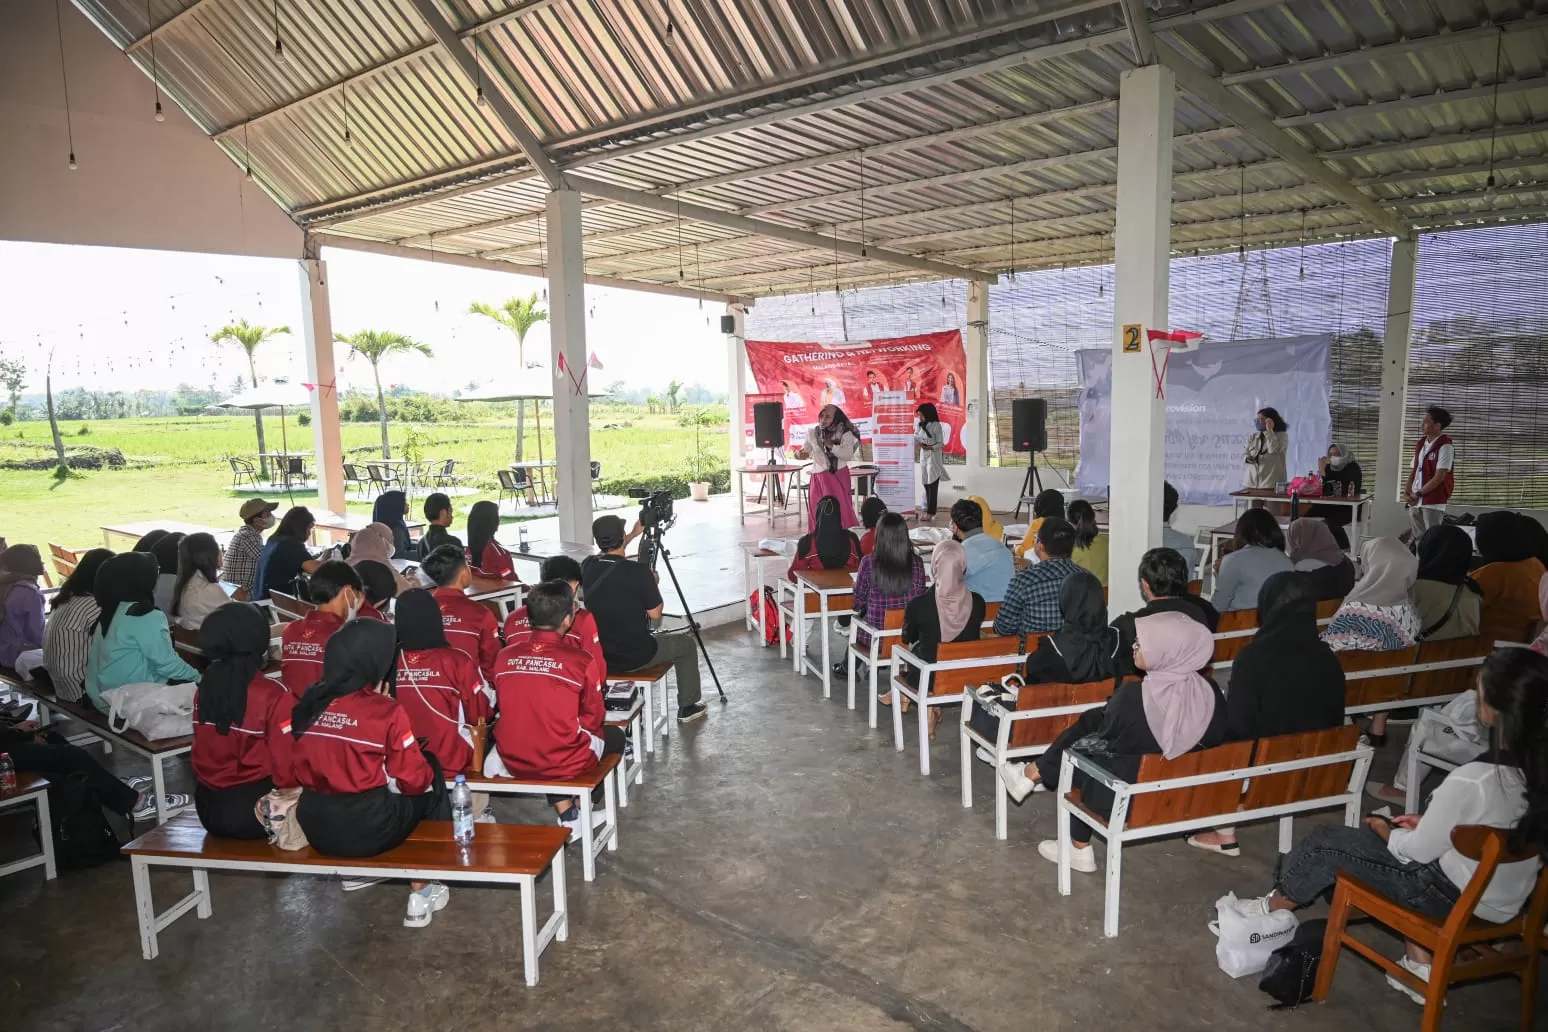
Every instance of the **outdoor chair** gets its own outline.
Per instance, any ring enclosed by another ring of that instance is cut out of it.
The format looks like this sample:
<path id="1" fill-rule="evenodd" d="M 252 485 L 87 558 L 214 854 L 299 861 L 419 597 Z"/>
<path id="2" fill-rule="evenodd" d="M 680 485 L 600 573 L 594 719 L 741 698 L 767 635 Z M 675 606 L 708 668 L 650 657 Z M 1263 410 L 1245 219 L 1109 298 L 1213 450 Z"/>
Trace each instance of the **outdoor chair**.
<path id="1" fill-rule="evenodd" d="M 393 469 L 375 464 L 367 464 L 367 470 L 371 487 L 379 494 L 391 488 L 401 488 L 401 480 Z"/>
<path id="2" fill-rule="evenodd" d="M 358 465 L 346 463 L 343 467 L 346 490 L 356 489 L 362 499 L 369 497 L 370 482 L 367 475 Z"/>
<path id="3" fill-rule="evenodd" d="M 285 485 L 288 489 L 293 481 L 299 481 L 303 486 L 308 478 L 303 457 L 297 456 L 289 456 L 284 459 L 284 468 L 283 472 Z"/>
<path id="4" fill-rule="evenodd" d="M 253 463 L 245 459 L 234 457 L 227 457 L 233 473 L 232 489 L 237 489 L 245 479 L 253 488 L 257 489 L 257 470 Z"/>
<path id="5" fill-rule="evenodd" d="M 434 487 L 454 487 L 461 486 L 461 479 L 455 471 L 457 459 L 447 459 L 441 462 L 440 467 L 433 475 Z"/>
<path id="6" fill-rule="evenodd" d="M 590 464 L 590 473 L 591 491 L 594 499 L 598 492 L 602 477 L 602 464 L 598 461 L 592 461 Z"/>
<path id="7" fill-rule="evenodd" d="M 497 472 L 500 485 L 499 499 L 503 500 L 508 493 L 512 496 L 513 502 L 525 498 L 529 505 L 536 505 L 535 490 L 525 469 L 502 469 Z"/>

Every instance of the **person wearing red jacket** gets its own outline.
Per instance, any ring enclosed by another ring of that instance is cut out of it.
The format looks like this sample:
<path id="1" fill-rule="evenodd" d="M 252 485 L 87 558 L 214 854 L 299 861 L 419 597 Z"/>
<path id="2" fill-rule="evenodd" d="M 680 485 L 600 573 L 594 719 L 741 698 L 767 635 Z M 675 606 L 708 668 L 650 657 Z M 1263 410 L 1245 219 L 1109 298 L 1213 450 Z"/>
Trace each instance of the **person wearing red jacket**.
<path id="1" fill-rule="evenodd" d="M 298 697 L 322 676 L 324 652 L 327 642 L 348 620 L 353 618 L 364 603 L 363 586 L 356 571 L 345 562 L 336 560 L 321 564 L 312 574 L 308 584 L 310 598 L 316 607 L 302 618 L 286 624 L 282 631 L 280 678 L 285 690 Z"/>
<path id="2" fill-rule="evenodd" d="M 398 598 L 394 618 L 400 651 L 397 668 L 397 699 L 407 711 L 416 734 L 424 743 L 424 750 L 435 755 L 445 771 L 470 771 L 473 759 L 472 726 L 493 716 L 493 691 L 487 686 L 474 659 L 448 644 L 439 607 L 428 590 L 412 589 Z"/>
<path id="3" fill-rule="evenodd" d="M 363 560 L 352 565 L 361 582 L 363 598 L 356 615 L 363 618 L 375 619 L 384 622 L 393 622 L 387 612 L 398 592 L 399 585 L 392 566 L 374 560 Z"/>
<path id="4" fill-rule="evenodd" d="M 295 786 L 291 757 L 291 711 L 294 699 L 279 683 L 263 674 L 270 641 L 268 620 L 260 608 L 249 603 L 230 602 L 214 610 L 199 626 L 198 645 L 209 661 L 195 694 L 190 760 L 196 780 L 194 803 L 201 822 L 215 836 L 261 840 L 268 834 L 254 813 L 257 803 L 273 789 Z"/>
<path id="5" fill-rule="evenodd" d="M 481 501 L 473 505 L 469 513 L 467 525 L 468 544 L 466 556 L 476 576 L 488 579 L 519 583 L 521 578 L 515 573 L 513 557 L 498 541 L 496 535 L 500 525 L 500 518 L 497 504 L 489 501 Z"/>
<path id="6" fill-rule="evenodd" d="M 434 756 L 425 754 L 416 738 L 408 712 L 393 696 L 397 634 L 392 626 L 373 620 L 352 620 L 331 637 L 326 646 L 323 675 L 295 704 L 292 719 L 294 777 L 304 790 L 294 812 L 314 851 L 329 857 L 371 857 L 402 845 L 422 819 L 450 820 L 443 774 Z M 449 889 L 438 883 L 414 883 L 404 921 L 406 927 L 424 927 L 449 899 Z"/>
<path id="7" fill-rule="evenodd" d="M 530 639 L 507 647 L 499 654 L 495 687 L 500 718 L 494 726 L 495 762 L 486 764 L 486 774 L 562 780 L 575 777 L 595 767 L 603 756 L 625 751 L 625 735 L 621 728 L 604 726 L 605 709 L 601 690 L 587 679 L 592 660 L 583 650 L 564 643 L 575 610 L 574 594 L 566 582 L 554 579 L 535 586 L 528 598 L 527 609 L 532 629 Z M 569 796 L 548 796 L 558 813 L 560 825 L 576 832 L 581 812 Z M 605 795 L 599 785 L 592 799 L 601 804 Z M 593 820 L 606 819 L 599 811 Z"/>
<path id="8" fill-rule="evenodd" d="M 441 610 L 446 637 L 451 646 L 464 652 L 476 661 L 485 679 L 492 682 L 496 657 L 501 647 L 498 624 L 494 615 L 489 609 L 468 597 L 465 592 L 471 584 L 471 574 L 463 551 L 450 545 L 439 546 L 422 564 L 421 569 L 437 587 L 432 594 Z"/>
<path id="9" fill-rule="evenodd" d="M 592 677 L 588 682 L 601 686 L 605 685 L 607 668 L 595 617 L 590 611 L 577 606 L 574 613 L 571 627 L 565 637 L 565 642 L 586 652 L 593 661 Z M 567 582 L 574 593 L 580 592 L 583 576 L 580 564 L 570 556 L 561 555 L 548 558 L 541 565 L 541 581 L 559 580 Z M 514 609 L 506 618 L 501 632 L 507 646 L 530 641 L 531 629 L 527 606 Z"/>

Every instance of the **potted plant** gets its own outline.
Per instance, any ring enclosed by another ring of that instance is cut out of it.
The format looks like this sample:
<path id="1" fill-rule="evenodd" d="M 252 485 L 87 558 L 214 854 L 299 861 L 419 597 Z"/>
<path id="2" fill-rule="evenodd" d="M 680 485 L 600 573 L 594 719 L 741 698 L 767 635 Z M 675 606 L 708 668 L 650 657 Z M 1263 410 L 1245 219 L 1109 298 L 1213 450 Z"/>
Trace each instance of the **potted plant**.
<path id="1" fill-rule="evenodd" d="M 702 429 L 706 413 L 701 410 L 694 414 L 693 419 L 695 431 L 695 448 L 691 463 L 691 473 L 692 479 L 689 484 L 690 496 L 693 501 L 704 502 L 708 501 L 711 484 L 710 478 L 713 471 L 714 457 L 705 451 L 705 444 L 702 438 Z"/>

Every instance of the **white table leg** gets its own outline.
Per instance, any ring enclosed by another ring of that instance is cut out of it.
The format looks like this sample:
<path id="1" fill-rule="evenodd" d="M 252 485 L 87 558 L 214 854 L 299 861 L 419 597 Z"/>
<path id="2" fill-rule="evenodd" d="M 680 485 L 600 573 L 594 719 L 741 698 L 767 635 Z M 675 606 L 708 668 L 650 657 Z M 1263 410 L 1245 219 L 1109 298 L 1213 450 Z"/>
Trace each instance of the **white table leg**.
<path id="1" fill-rule="evenodd" d="M 158 954 L 158 947 L 153 899 L 148 874 L 148 868 L 143 856 L 131 856 L 131 871 L 135 897 L 135 904 L 143 957 L 147 960 L 154 960 Z"/>
<path id="2" fill-rule="evenodd" d="M 46 791 L 37 794 L 36 801 L 44 861 L 45 878 L 50 881 L 56 878 L 56 865 L 54 845 L 51 830 L 51 815 Z"/>
<path id="3" fill-rule="evenodd" d="M 518 884 L 520 896 L 525 984 L 530 987 L 538 984 L 538 950 L 536 909 L 533 879 L 524 877 Z"/>
<path id="4" fill-rule="evenodd" d="M 166 805 L 166 795 L 161 757 L 158 755 L 151 758 L 153 777 L 153 789 L 155 793 L 155 806 L 158 825 L 166 822 L 171 816 Z"/>
<path id="5" fill-rule="evenodd" d="M 595 879 L 595 840 L 591 825 L 593 810 L 590 790 L 582 790 L 576 801 L 581 810 L 579 823 L 583 857 L 583 879 L 588 882 Z"/>
<path id="6" fill-rule="evenodd" d="M 568 941 L 568 917 L 565 854 L 561 848 L 556 854 L 550 866 L 554 904 L 556 914 L 562 915 L 556 930 L 555 938 L 559 941 Z"/>

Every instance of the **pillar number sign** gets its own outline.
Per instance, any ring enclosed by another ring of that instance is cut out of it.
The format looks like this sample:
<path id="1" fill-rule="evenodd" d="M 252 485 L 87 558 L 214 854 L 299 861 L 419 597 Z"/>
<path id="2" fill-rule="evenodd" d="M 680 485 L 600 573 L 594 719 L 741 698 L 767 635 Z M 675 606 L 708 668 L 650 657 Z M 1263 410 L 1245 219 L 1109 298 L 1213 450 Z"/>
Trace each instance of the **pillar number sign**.
<path id="1" fill-rule="evenodd" d="M 1126 353 L 1138 353 L 1142 351 L 1145 334 L 1142 324 L 1124 324 L 1122 328 L 1122 350 Z"/>

